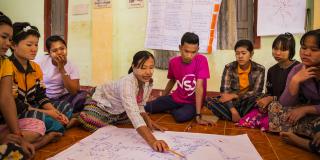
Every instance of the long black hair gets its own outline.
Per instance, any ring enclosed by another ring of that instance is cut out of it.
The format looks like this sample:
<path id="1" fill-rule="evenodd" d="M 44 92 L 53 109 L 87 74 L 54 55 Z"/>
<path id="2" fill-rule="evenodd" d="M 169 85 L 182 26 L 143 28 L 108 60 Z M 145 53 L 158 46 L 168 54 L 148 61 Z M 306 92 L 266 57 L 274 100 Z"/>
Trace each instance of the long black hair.
<path id="1" fill-rule="evenodd" d="M 5 15 L 0 11 L 0 25 L 5 25 L 3 24 L 11 26 L 12 28 L 12 22 L 9 17 L 8 17 Z"/>
<path id="2" fill-rule="evenodd" d="M 151 57 L 154 61 L 155 60 L 153 55 L 149 52 L 147 51 L 140 51 L 136 53 L 133 58 L 131 66 L 128 72 L 128 74 L 129 74 L 133 72 L 133 70 L 132 66 L 139 68 L 140 68 L 144 65 L 145 61 Z"/>

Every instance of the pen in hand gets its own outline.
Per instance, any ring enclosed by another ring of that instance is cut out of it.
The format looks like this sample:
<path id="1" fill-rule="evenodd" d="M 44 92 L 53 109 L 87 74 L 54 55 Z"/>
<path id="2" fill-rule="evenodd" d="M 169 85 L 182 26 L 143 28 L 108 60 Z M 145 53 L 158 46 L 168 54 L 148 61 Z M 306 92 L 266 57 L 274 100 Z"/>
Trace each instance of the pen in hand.
<path id="1" fill-rule="evenodd" d="M 182 158 L 187 158 L 185 156 L 180 153 L 177 152 L 169 148 L 168 151 Z"/>

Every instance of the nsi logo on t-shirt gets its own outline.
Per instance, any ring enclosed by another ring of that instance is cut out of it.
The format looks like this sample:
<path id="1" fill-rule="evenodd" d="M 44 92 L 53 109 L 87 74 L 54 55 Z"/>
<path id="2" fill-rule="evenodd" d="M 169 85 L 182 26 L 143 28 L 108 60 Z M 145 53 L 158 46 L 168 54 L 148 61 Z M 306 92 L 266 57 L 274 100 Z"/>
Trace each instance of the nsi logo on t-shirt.
<path id="1" fill-rule="evenodd" d="M 192 91 L 191 93 L 188 93 L 188 96 L 190 96 L 195 92 L 196 82 L 195 75 L 193 74 L 189 74 L 185 75 L 182 79 L 182 81 L 181 83 L 178 79 L 177 82 L 178 86 L 187 92 Z"/>

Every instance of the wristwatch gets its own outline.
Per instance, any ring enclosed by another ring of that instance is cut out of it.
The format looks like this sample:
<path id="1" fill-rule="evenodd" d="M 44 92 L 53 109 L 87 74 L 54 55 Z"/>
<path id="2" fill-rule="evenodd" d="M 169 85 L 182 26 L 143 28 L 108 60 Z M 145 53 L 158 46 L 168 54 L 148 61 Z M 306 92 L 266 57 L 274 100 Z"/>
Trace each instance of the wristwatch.
<path id="1" fill-rule="evenodd" d="M 201 119 L 202 116 L 199 112 L 199 115 L 197 112 L 196 117 L 200 117 Z"/>

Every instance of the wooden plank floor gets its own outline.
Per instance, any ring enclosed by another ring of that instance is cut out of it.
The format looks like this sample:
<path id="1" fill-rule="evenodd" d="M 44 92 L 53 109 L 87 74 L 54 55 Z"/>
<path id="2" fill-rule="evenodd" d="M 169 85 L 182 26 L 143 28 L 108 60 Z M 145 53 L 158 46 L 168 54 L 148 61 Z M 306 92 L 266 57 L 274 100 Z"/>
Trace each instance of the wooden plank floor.
<path id="1" fill-rule="evenodd" d="M 252 129 L 237 127 L 231 122 L 222 120 L 217 121 L 218 125 L 214 127 L 200 126 L 196 124 L 194 120 L 188 122 L 182 123 L 176 123 L 170 114 L 155 114 L 150 116 L 153 120 L 166 127 L 171 131 L 191 132 L 213 134 L 226 135 L 230 135 L 247 134 L 261 156 L 265 160 L 315 160 L 320 159 L 320 157 L 315 154 L 308 152 L 294 146 L 287 144 L 281 140 L 279 136 L 273 134 L 262 132 L 257 129 Z M 64 150 L 78 141 L 86 137 L 91 134 L 91 133 L 77 127 L 67 130 L 65 134 L 58 142 L 52 143 L 42 148 L 36 152 L 35 160 L 42 160 L 50 157 Z M 204 107 L 201 113 L 210 115 L 211 113 Z M 132 125 L 118 125 L 118 127 L 125 128 L 133 128 Z"/>

